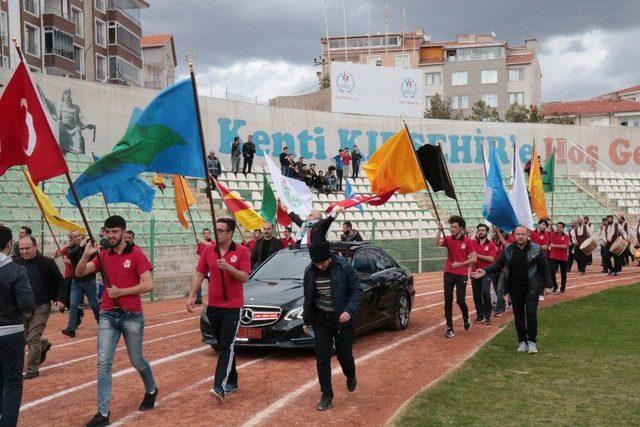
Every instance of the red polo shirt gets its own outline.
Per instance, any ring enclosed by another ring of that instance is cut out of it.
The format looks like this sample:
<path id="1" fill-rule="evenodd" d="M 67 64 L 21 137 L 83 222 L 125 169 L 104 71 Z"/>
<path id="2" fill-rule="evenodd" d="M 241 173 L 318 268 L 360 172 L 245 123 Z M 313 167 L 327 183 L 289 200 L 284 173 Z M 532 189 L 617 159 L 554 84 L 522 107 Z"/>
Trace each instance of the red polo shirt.
<path id="1" fill-rule="evenodd" d="M 70 264 L 66 264 L 65 262 L 64 279 L 73 278 L 73 266 Z M 65 257 L 66 257 L 68 251 L 69 245 L 66 245 L 60 249 L 60 254 Z"/>
<path id="2" fill-rule="evenodd" d="M 280 239 L 282 243 L 283 247 L 283 248 L 287 249 L 287 248 L 295 246 L 296 242 L 294 238 L 289 237 L 289 239 L 285 239 L 285 238 Z"/>
<path id="3" fill-rule="evenodd" d="M 550 233 L 545 231 L 544 233 L 541 233 L 536 230 L 532 231 L 530 235 L 530 238 L 531 242 L 535 243 L 541 246 L 550 244 L 549 243 Z"/>
<path id="4" fill-rule="evenodd" d="M 211 239 L 208 243 L 198 242 L 197 248 L 196 251 L 196 255 L 200 257 L 202 256 L 204 249 L 212 244 L 212 240 Z"/>
<path id="5" fill-rule="evenodd" d="M 452 236 L 444 236 L 444 244 L 447 249 L 447 258 L 445 264 L 445 272 L 460 275 L 467 276 L 468 270 L 468 266 L 466 265 L 455 269 L 450 265 L 454 262 L 464 262 L 468 260 L 469 255 L 474 252 L 474 245 L 471 239 L 463 235 L 461 238 L 456 238 Z"/>
<path id="6" fill-rule="evenodd" d="M 114 285 L 119 288 L 128 288 L 136 286 L 140 283 L 140 276 L 154 268 L 138 246 L 128 244 L 120 255 L 112 248 L 102 251 L 92 261 L 96 268 L 96 272 L 99 272 L 102 265 L 108 278 L 110 284 Z M 142 313 L 142 307 L 140 295 L 130 295 L 122 296 L 114 300 L 108 296 L 107 292 L 103 292 L 100 310 L 104 311 L 113 309 L 117 307 L 127 311 Z"/>
<path id="7" fill-rule="evenodd" d="M 570 240 L 569 235 L 565 233 L 559 233 L 555 232 L 551 234 L 550 241 L 551 244 L 564 245 L 570 245 Z M 551 248 L 550 251 L 549 258 L 554 260 L 567 261 L 568 259 L 568 248 L 563 249 L 555 248 Z"/>
<path id="8" fill-rule="evenodd" d="M 491 256 L 495 259 L 493 262 L 483 261 L 479 259 L 477 261 L 473 266 L 474 270 L 480 268 L 484 269 L 486 267 L 494 263 L 497 258 L 497 249 L 495 244 L 491 241 L 487 240 L 483 243 L 476 239 L 477 240 L 473 240 L 474 245 L 473 248 L 477 255 L 487 256 Z"/>
<path id="9" fill-rule="evenodd" d="M 241 308 L 244 306 L 243 291 L 243 283 L 235 280 L 228 270 L 223 270 L 227 300 L 225 301 L 223 297 L 220 275 L 220 271 L 217 265 L 218 256 L 215 249 L 217 245 L 213 244 L 205 248 L 196 268 L 197 272 L 205 275 L 210 272 L 210 277 L 208 283 L 208 306 L 222 308 Z M 251 269 L 250 250 L 241 245 L 232 242 L 230 247 L 223 257 L 226 262 L 239 270 L 249 273 Z"/>

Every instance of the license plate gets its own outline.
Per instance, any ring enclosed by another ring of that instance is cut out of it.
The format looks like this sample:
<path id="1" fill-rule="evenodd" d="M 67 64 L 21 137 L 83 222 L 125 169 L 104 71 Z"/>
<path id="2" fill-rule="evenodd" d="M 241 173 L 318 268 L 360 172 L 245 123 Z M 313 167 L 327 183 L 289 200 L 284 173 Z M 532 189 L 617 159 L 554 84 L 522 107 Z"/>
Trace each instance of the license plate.
<path id="1" fill-rule="evenodd" d="M 256 339 L 261 339 L 262 337 L 262 329 L 260 328 L 246 328 L 240 327 L 237 334 L 237 338 Z"/>

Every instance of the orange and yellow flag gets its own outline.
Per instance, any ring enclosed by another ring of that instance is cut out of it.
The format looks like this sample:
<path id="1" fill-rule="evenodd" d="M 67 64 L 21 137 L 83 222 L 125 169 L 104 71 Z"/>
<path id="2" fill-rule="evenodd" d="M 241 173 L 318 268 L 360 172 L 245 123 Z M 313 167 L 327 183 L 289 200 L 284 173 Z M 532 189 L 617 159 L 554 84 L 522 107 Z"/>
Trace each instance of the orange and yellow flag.
<path id="1" fill-rule="evenodd" d="M 179 175 L 173 175 L 174 196 L 177 216 L 182 227 L 189 230 L 189 225 L 184 215 L 184 214 L 196 201 L 195 197 L 191 191 L 185 179 Z"/>
<path id="2" fill-rule="evenodd" d="M 252 230 L 261 229 L 265 221 L 262 217 L 241 198 L 239 194 L 231 191 L 225 186 L 216 180 L 216 186 L 227 208 L 235 218 L 238 223 L 247 230 Z"/>
<path id="3" fill-rule="evenodd" d="M 540 162 L 538 158 L 538 154 L 534 143 L 534 148 L 531 163 L 528 187 L 530 195 L 530 202 L 532 210 L 540 220 L 548 217 L 547 210 L 544 189 L 540 167 Z"/>
<path id="4" fill-rule="evenodd" d="M 409 136 L 405 126 L 400 131 L 388 139 L 370 158 L 363 168 L 367 175 L 373 193 L 380 194 L 397 188 L 399 193 L 404 194 L 416 192 L 427 188 L 425 180 L 419 165 Z"/>

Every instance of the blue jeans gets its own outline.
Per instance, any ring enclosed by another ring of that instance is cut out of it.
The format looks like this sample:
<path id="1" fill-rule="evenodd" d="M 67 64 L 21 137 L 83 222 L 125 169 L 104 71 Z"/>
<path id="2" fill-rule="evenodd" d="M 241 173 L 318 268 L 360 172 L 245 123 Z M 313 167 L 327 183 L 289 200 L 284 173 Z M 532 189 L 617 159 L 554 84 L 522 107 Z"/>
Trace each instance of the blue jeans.
<path id="1" fill-rule="evenodd" d="M 1 416 L 0 421 L 0 426 L 14 426 L 17 424 L 23 389 L 23 378 L 22 374 L 25 352 L 25 339 L 23 331 L 17 333 L 0 336 L 0 412 Z"/>
<path id="2" fill-rule="evenodd" d="M 78 310 L 79 304 L 83 301 L 84 295 L 86 295 L 97 323 L 99 322 L 99 308 L 97 298 L 96 279 L 82 282 L 73 279 L 71 284 L 70 305 L 68 325 L 67 329 L 74 331 L 77 330 Z"/>
<path id="3" fill-rule="evenodd" d="M 124 337 L 125 342 L 130 362 L 139 373 L 144 384 L 145 392 L 152 393 L 156 390 L 156 385 L 150 365 L 143 355 L 142 349 L 143 341 L 144 319 L 142 313 L 136 313 L 118 310 L 101 311 L 99 320 L 97 350 L 98 362 L 97 388 L 98 392 L 98 411 L 105 416 L 109 414 L 112 377 L 111 378 L 113 360 L 120 335 Z"/>

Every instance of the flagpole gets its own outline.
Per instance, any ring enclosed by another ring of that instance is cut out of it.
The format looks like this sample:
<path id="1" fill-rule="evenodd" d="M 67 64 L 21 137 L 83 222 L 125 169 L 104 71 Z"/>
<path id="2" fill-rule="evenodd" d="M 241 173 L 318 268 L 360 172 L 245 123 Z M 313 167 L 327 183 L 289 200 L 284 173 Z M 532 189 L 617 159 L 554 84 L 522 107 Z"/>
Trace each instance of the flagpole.
<path id="1" fill-rule="evenodd" d="M 433 207 L 436 218 L 438 222 L 438 226 L 440 227 L 441 219 L 431 191 L 430 186 L 427 181 L 421 164 L 417 156 L 417 154 L 413 144 L 413 141 L 407 125 L 403 119 L 404 126 L 408 136 L 411 147 L 411 152 L 412 152 L 421 172 L 424 181 L 427 188 L 428 194 Z"/>
<path id="2" fill-rule="evenodd" d="M 554 202 L 555 196 L 554 198 L 555 190 L 555 164 L 553 166 L 554 168 L 552 180 L 552 187 L 551 191 L 552 195 L 551 200 L 551 222 L 553 225 L 554 221 Z M 554 146 L 552 151 L 552 155 L 555 163 L 555 158 L 556 147 Z"/>
<path id="3" fill-rule="evenodd" d="M 436 143 L 437 146 L 441 152 L 441 156 L 440 157 L 444 167 L 449 181 L 451 183 L 452 189 L 454 192 L 456 204 L 458 211 L 460 216 L 463 217 L 462 211 L 459 202 L 457 198 L 457 194 L 455 193 L 455 189 L 450 174 L 448 166 L 445 160 L 444 161 L 444 156 L 442 152 L 442 147 L 439 140 L 437 140 Z"/>
<path id="4" fill-rule="evenodd" d="M 30 184 L 29 186 L 35 199 L 39 209 L 41 213 L 41 217 L 46 224 L 52 236 L 54 242 L 57 248 L 57 249 L 61 249 L 59 243 L 54 233 L 50 223 L 45 215 L 44 210 L 38 199 L 37 194 L 33 190 Z M 29 180 L 25 168 L 22 164 L 20 167 L 28 183 Z M 44 238 L 43 241 L 44 243 Z"/>
<path id="5" fill-rule="evenodd" d="M 219 258 L 222 258 L 220 250 L 216 224 L 217 223 L 212 195 L 212 180 L 208 171 L 204 138 L 204 134 L 202 126 L 199 103 L 195 76 L 193 62 L 194 55 L 187 53 L 186 58 L 189 69 L 192 86 L 196 116 L 198 124 L 200 141 L 205 178 L 207 185 L 206 189 L 213 225 L 214 240 L 216 245 L 216 252 Z M 228 301 L 227 295 L 226 286 L 222 270 L 219 269 L 223 300 Z"/>

